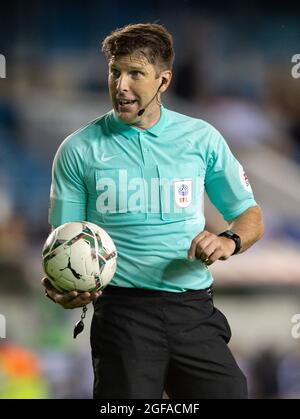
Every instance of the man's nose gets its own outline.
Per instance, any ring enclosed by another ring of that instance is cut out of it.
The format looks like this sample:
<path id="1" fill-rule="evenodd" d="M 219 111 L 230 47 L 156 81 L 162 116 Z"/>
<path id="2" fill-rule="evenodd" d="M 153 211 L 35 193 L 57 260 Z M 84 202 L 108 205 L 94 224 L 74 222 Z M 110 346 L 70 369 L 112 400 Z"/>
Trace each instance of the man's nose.
<path id="1" fill-rule="evenodd" d="M 124 91 L 128 91 L 129 89 L 128 81 L 128 77 L 125 75 L 120 75 L 120 77 L 118 78 L 116 87 L 119 92 Z"/>

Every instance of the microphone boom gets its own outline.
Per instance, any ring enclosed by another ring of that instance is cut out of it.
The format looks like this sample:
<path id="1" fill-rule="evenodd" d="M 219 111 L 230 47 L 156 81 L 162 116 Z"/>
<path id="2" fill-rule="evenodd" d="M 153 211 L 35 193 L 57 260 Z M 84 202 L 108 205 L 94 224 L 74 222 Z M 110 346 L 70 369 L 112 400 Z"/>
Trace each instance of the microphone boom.
<path id="1" fill-rule="evenodd" d="M 160 85 L 156 93 L 151 100 L 150 100 L 146 106 L 138 111 L 137 116 L 139 116 L 139 117 L 143 115 L 147 107 L 150 105 L 157 95 L 161 87 L 165 82 L 164 80 L 163 80 Z"/>

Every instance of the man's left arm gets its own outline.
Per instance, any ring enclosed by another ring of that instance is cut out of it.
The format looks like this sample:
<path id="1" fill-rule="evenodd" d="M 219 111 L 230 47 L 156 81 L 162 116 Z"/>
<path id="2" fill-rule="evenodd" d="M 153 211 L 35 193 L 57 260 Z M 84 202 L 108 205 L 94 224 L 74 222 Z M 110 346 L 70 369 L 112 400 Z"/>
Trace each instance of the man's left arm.
<path id="1" fill-rule="evenodd" d="M 261 238 L 264 232 L 264 226 L 263 221 L 262 212 L 259 206 L 255 206 L 250 208 L 243 213 L 235 219 L 229 222 L 229 229 L 241 237 L 241 250 L 237 253 L 242 253 L 250 247 L 257 241 Z"/>
<path id="2" fill-rule="evenodd" d="M 194 238 L 188 251 L 188 258 L 192 259 L 195 257 L 202 260 L 206 265 L 210 265 L 217 260 L 226 260 L 235 252 L 235 243 L 232 239 L 225 237 L 221 237 L 206 230 L 205 230 Z M 230 230 L 241 237 L 241 247 L 238 253 L 242 253 L 250 247 L 263 236 L 264 228 L 262 212 L 259 206 L 256 206 L 249 208 L 235 219 L 228 222 Z"/>

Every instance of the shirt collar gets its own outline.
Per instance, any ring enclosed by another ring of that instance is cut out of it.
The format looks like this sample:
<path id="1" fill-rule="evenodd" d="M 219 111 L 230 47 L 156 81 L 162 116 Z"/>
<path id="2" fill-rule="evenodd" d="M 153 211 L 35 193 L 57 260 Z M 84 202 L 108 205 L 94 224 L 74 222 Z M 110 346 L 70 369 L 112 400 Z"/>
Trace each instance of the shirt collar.
<path id="1" fill-rule="evenodd" d="M 160 106 L 160 117 L 158 121 L 151 127 L 146 130 L 141 130 L 134 126 L 127 124 L 120 120 L 113 110 L 109 113 L 109 122 L 111 130 L 120 134 L 124 136 L 128 139 L 135 137 L 139 132 L 148 133 L 152 134 L 153 136 L 158 137 L 166 126 L 167 118 L 166 111 L 162 104 Z"/>

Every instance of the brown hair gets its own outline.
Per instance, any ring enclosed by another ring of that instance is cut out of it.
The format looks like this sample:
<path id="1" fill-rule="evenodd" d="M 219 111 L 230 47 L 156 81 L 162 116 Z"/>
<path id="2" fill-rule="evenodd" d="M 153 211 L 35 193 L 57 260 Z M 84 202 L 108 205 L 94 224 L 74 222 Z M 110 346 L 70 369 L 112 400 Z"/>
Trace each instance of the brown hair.
<path id="1" fill-rule="evenodd" d="M 173 48 L 173 40 L 172 36 L 162 25 L 149 23 L 143 24 L 131 24 L 121 28 L 117 29 L 108 35 L 104 40 L 102 44 L 102 50 L 108 62 L 112 57 L 137 53 L 143 54 L 148 59 L 149 63 L 158 67 L 162 70 L 171 70 L 172 68 L 175 55 Z"/>

